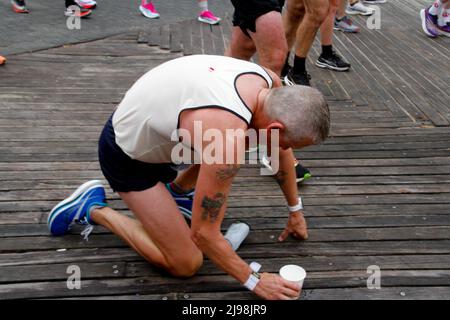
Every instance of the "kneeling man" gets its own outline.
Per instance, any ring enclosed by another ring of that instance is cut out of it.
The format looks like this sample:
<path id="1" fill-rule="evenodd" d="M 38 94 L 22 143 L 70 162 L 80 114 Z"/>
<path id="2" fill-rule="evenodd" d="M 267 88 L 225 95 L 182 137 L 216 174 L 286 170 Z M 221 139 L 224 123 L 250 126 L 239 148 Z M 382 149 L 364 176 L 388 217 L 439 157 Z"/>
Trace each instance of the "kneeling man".
<path id="1" fill-rule="evenodd" d="M 262 298 L 269 299 L 291 299 L 299 296 L 300 291 L 297 285 L 287 281 L 275 274 L 259 273 L 237 255 L 221 233 L 221 225 L 227 206 L 227 199 L 233 179 L 245 157 L 245 136 L 226 134 L 230 130 L 247 132 L 251 130 L 267 130 L 267 146 L 279 145 L 282 149 L 303 147 L 321 142 L 328 136 L 330 121 L 328 107 L 323 97 L 316 89 L 302 86 L 282 87 L 279 78 L 271 71 L 249 62 L 223 56 L 195 55 L 169 61 L 149 71 L 133 85 L 105 125 L 99 141 L 99 161 L 105 178 L 133 213 L 136 220 L 121 214 L 106 205 L 104 188 L 98 180 L 89 181 L 78 188 L 72 195 L 55 206 L 48 216 L 48 224 L 52 235 L 63 235 L 74 221 L 86 225 L 86 237 L 96 223 L 104 226 L 120 237 L 149 262 L 179 277 L 193 276 L 203 263 L 203 253 L 219 267 Z M 280 236 L 280 242 L 290 234 L 299 239 L 307 239 L 307 229 L 298 195 L 293 158 L 280 158 L 277 180 L 286 198 L 290 213 L 286 228 Z M 220 150 L 230 161 L 214 162 L 203 160 L 193 165 L 177 177 L 177 172 L 174 168 L 173 150 L 181 144 L 196 156 L 210 147 L 213 139 L 202 139 L 198 144 L 194 138 L 198 135 L 199 123 L 202 138 L 210 132 L 221 133 Z M 183 216 L 192 216 L 190 228 Z"/>

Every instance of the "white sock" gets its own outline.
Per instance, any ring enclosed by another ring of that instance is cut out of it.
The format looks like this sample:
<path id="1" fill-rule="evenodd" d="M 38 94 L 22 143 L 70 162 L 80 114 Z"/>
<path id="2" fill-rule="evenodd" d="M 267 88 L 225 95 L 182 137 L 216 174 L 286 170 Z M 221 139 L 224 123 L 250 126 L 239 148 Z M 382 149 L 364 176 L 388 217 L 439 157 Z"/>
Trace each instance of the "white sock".
<path id="1" fill-rule="evenodd" d="M 200 0 L 199 2 L 198 0 L 199 9 L 200 7 L 200 12 L 207 11 L 208 9 L 208 1 L 206 0 L 204 1 Z"/>
<path id="2" fill-rule="evenodd" d="M 441 0 L 437 0 L 430 6 L 429 11 L 429 13 L 432 15 L 437 16 L 443 6 Z"/>

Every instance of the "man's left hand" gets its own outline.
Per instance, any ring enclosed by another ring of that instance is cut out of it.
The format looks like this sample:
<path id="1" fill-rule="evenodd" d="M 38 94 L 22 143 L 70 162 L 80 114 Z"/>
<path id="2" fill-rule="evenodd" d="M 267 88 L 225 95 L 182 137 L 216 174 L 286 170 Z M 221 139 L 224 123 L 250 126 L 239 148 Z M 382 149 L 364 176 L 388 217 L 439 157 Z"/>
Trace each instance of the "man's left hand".
<path id="1" fill-rule="evenodd" d="M 291 212 L 289 218 L 286 228 L 284 230 L 280 235 L 278 239 L 280 241 L 284 241 L 290 234 L 294 237 L 300 240 L 305 240 L 308 238 L 307 225 L 302 211 L 295 212 Z"/>

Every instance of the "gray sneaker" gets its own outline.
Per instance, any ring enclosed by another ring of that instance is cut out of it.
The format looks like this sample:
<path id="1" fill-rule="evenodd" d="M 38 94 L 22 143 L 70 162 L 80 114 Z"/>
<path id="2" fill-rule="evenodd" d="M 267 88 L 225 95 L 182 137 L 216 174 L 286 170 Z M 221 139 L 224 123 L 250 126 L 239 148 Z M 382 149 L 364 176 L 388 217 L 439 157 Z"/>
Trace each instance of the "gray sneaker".
<path id="1" fill-rule="evenodd" d="M 368 16 L 373 14 L 374 13 L 374 9 L 364 5 L 360 2 L 356 2 L 355 4 L 347 6 L 346 10 L 345 12 L 350 15 L 359 15 Z"/>
<path id="2" fill-rule="evenodd" d="M 334 28 L 335 30 L 339 30 L 345 32 L 352 33 L 356 33 L 360 32 L 360 28 L 358 26 L 354 25 L 352 20 L 345 16 L 344 17 L 338 20 L 337 18 L 335 19 L 334 24 Z"/>
<path id="3" fill-rule="evenodd" d="M 367 4 L 382 4 L 387 2 L 387 0 L 365 0 L 363 1 Z"/>

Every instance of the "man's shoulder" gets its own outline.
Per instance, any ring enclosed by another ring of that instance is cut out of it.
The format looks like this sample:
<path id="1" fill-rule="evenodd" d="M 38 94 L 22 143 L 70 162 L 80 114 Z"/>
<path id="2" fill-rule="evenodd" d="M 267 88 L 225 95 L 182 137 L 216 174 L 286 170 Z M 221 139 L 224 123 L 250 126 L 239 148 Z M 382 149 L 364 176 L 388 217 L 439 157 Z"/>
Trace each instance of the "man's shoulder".
<path id="1" fill-rule="evenodd" d="M 209 106 L 196 109 L 186 110 L 184 111 L 183 120 L 192 123 L 196 122 L 204 128 L 209 128 L 221 130 L 232 129 L 247 129 L 248 125 L 247 121 L 240 115 L 236 113 L 232 110 L 219 106 Z"/>

